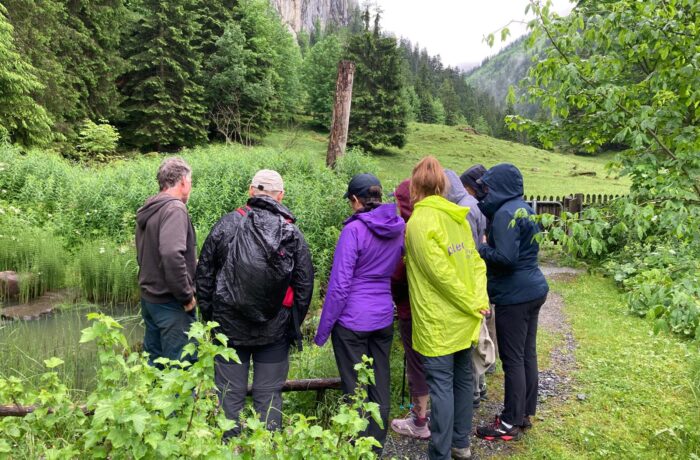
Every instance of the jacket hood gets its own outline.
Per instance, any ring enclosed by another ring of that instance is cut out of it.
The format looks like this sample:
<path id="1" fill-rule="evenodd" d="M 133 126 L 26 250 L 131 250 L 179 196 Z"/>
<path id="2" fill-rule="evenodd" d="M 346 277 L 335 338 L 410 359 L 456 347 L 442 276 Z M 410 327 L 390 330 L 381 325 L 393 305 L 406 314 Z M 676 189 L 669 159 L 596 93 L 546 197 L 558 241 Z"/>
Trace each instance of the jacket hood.
<path id="1" fill-rule="evenodd" d="M 172 201 L 181 201 L 170 195 L 163 193 L 158 193 L 160 194 L 148 198 L 142 207 L 137 210 L 136 220 L 137 224 L 140 228 L 145 228 L 146 225 L 149 219 L 160 210 L 163 206 Z"/>
<path id="2" fill-rule="evenodd" d="M 460 206 L 449 201 L 441 196 L 434 195 L 427 197 L 415 204 L 415 209 L 423 207 L 436 209 L 446 213 L 454 220 L 459 223 L 466 223 L 466 218 L 469 211 L 469 207 Z"/>
<path id="3" fill-rule="evenodd" d="M 505 163 L 494 166 L 488 170 L 485 175 L 481 178 L 481 182 L 487 186 L 488 191 L 483 200 L 479 203 L 479 207 L 488 218 L 492 218 L 496 211 L 506 202 L 516 198 L 522 198 L 524 193 L 523 178 L 521 173 L 517 167 L 511 164 Z"/>
<path id="4" fill-rule="evenodd" d="M 413 204 L 410 198 L 410 180 L 406 179 L 398 185 L 394 193 L 394 196 L 399 209 L 399 212 L 404 221 L 408 221 L 412 214 L 413 210 Z"/>
<path id="5" fill-rule="evenodd" d="M 402 218 L 398 216 L 396 204 L 384 204 L 371 211 L 357 213 L 350 217 L 346 222 L 347 224 L 355 220 L 359 220 L 363 222 L 372 233 L 381 238 L 389 239 L 399 237 L 405 229 L 405 223 Z"/>
<path id="6" fill-rule="evenodd" d="M 260 208 L 280 215 L 291 223 L 295 223 L 296 219 L 289 209 L 273 198 L 266 195 L 258 195 L 248 198 L 247 205 L 251 207 Z"/>
<path id="7" fill-rule="evenodd" d="M 462 200 L 466 199 L 468 194 L 465 189 L 460 179 L 457 175 L 453 170 L 445 169 L 445 175 L 447 176 L 450 186 L 446 198 L 451 202 L 457 204 L 461 204 Z"/>

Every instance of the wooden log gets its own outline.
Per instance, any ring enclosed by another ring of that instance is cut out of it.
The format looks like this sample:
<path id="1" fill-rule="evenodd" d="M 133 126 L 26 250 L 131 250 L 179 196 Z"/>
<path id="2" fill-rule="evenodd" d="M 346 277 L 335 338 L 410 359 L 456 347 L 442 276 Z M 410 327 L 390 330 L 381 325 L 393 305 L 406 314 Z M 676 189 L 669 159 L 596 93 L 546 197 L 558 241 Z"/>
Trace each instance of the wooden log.
<path id="1" fill-rule="evenodd" d="M 353 81 L 355 69 L 355 64 L 351 61 L 343 60 L 338 63 L 338 72 L 334 106 L 332 116 L 332 122 L 326 161 L 326 166 L 334 168 L 338 158 L 344 155 L 347 143 L 349 122 L 351 106 Z"/>
<path id="2" fill-rule="evenodd" d="M 296 380 L 287 380 L 282 387 L 282 392 L 303 391 L 317 391 L 331 389 L 341 389 L 341 379 L 337 377 L 335 378 L 302 379 Z M 252 394 L 252 386 L 248 384 L 248 395 Z"/>
<path id="3" fill-rule="evenodd" d="M 13 404 L 9 405 L 0 405 L 0 417 L 23 417 L 35 411 L 40 406 L 34 405 L 24 406 Z M 78 407 L 85 415 L 92 415 L 92 411 L 88 410 L 84 404 Z M 52 408 L 48 408 L 48 413 L 53 413 L 54 410 Z"/>
<path id="4" fill-rule="evenodd" d="M 301 379 L 295 380 L 287 380 L 282 387 L 282 392 L 301 391 L 315 391 L 320 392 L 331 389 L 341 389 L 341 379 L 337 377 L 335 378 Z M 8 405 L 0 405 L 0 417 L 23 417 L 35 411 L 40 406 L 34 405 L 24 406 L 13 404 Z M 93 415 L 84 404 L 78 407 L 87 415 Z M 252 392 L 252 386 L 249 385 L 247 391 L 249 396 Z M 52 413 L 53 409 L 49 407 L 48 412 Z"/>

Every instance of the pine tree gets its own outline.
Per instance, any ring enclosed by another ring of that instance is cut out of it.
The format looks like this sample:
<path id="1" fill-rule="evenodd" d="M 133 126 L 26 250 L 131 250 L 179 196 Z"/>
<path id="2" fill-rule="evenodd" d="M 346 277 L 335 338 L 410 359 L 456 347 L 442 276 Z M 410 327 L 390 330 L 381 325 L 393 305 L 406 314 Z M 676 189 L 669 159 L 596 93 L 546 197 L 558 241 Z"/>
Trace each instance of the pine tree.
<path id="1" fill-rule="evenodd" d="M 210 59 L 212 75 L 207 91 L 211 119 L 218 132 L 223 135 L 227 142 L 236 141 L 246 144 L 250 143 L 253 136 L 264 134 L 267 130 L 271 121 L 271 109 L 274 90 L 269 66 L 264 69 L 256 66 L 260 63 L 254 51 L 250 50 L 245 36 L 238 23 L 231 21 L 227 26 L 223 35 L 217 43 L 217 51 Z"/>
<path id="2" fill-rule="evenodd" d="M 460 112 L 458 96 L 450 79 L 446 78 L 443 82 L 439 90 L 439 99 L 444 109 L 444 124 L 451 126 L 458 124 L 462 118 Z"/>
<path id="3" fill-rule="evenodd" d="M 121 90 L 126 99 L 122 105 L 126 115 L 122 132 L 127 143 L 137 147 L 159 151 L 176 149 L 183 146 L 193 146 L 206 140 L 206 107 L 204 101 L 204 88 L 198 83 L 201 70 L 202 56 L 195 44 L 198 37 L 197 17 L 193 12 L 197 0 L 142 0 L 142 14 L 125 46 L 128 70 L 122 77 L 124 82 Z"/>
<path id="4" fill-rule="evenodd" d="M 327 129 L 330 128 L 336 85 L 338 63 L 342 55 L 342 47 L 340 41 L 336 35 L 328 35 L 314 45 L 309 52 L 303 64 L 303 80 L 307 95 L 307 111 L 312 117 L 315 123 Z"/>
<path id="5" fill-rule="evenodd" d="M 44 109 L 33 100 L 32 94 L 42 89 L 41 85 L 34 74 L 34 70 L 30 64 L 24 60 L 15 47 L 13 36 L 13 28 L 6 16 L 6 9 L 0 3 L 0 141 L 5 140 L 26 146 L 41 145 L 47 143 L 51 137 L 50 127 L 51 121 Z"/>
<path id="6" fill-rule="evenodd" d="M 194 3 L 193 7 L 198 17 L 199 29 L 194 43 L 205 59 L 214 54 L 217 49 L 217 41 L 223 36 L 225 28 L 234 16 L 233 10 L 237 2 L 236 0 L 207 0 Z"/>
<path id="7" fill-rule="evenodd" d="M 369 29 L 369 10 L 364 12 L 365 32 L 351 37 L 346 52 L 346 58 L 355 62 L 356 66 L 354 80 L 349 132 L 349 143 L 371 150 L 382 144 L 403 147 L 406 141 L 407 127 L 408 105 L 402 90 L 404 83 L 401 71 L 401 55 L 394 38 L 381 36 L 379 26 L 379 14 L 375 16 L 373 31 Z"/>
<path id="8" fill-rule="evenodd" d="M 290 119 L 300 110 L 302 87 L 299 77 L 301 62 L 300 50 L 268 2 L 264 0 L 241 0 L 233 10 L 233 21 L 229 22 L 223 35 L 216 45 L 216 51 L 208 61 L 207 71 L 211 76 L 206 86 L 206 91 L 210 117 L 217 129 L 228 141 L 235 140 L 248 144 L 266 133 L 275 121 L 284 121 Z"/>
<path id="9" fill-rule="evenodd" d="M 56 0 L 6 0 L 2 3 L 7 7 L 9 20 L 14 27 L 17 46 L 20 52 L 35 67 L 37 76 L 43 88 L 35 94 L 36 101 L 46 108 L 54 121 L 54 130 L 69 138 L 77 137 L 76 130 L 86 118 L 112 118 L 119 103 L 119 97 L 115 84 L 116 77 L 122 72 L 122 61 L 119 55 L 121 32 L 128 16 L 123 0 L 75 0 L 68 2 Z"/>

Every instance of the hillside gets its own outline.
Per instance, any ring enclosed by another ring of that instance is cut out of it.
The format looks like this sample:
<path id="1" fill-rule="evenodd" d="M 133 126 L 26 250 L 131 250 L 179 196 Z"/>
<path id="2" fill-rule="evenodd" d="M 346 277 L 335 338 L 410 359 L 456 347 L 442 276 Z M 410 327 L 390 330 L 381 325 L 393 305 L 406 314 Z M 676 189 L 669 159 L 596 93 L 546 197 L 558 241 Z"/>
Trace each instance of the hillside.
<path id="1" fill-rule="evenodd" d="M 525 194 L 565 195 L 576 193 L 594 193 L 625 194 L 629 186 L 628 180 L 608 173 L 605 166 L 613 156 L 584 157 L 541 150 L 536 148 L 463 131 L 458 127 L 412 123 L 409 130 L 408 142 L 402 150 L 390 149 L 374 155 L 377 167 L 376 172 L 388 189 L 409 176 L 413 167 L 423 156 L 434 155 L 446 166 L 460 173 L 473 164 L 481 163 L 488 167 L 503 162 L 513 163 L 521 169 L 525 178 Z M 265 145 L 284 150 L 314 151 L 321 162 L 325 157 L 328 136 L 312 131 L 299 130 L 272 133 L 265 141 Z M 581 172 L 595 172 L 596 176 L 579 176 Z"/>
<path id="2" fill-rule="evenodd" d="M 505 109 L 508 90 L 512 84 L 515 88 L 518 95 L 518 85 L 521 80 L 526 77 L 531 64 L 531 59 L 537 50 L 527 49 L 526 44 L 527 37 L 522 37 L 511 44 L 492 57 L 485 59 L 479 66 L 467 73 L 466 79 L 467 83 L 481 90 L 488 92 L 494 99 L 499 109 Z M 518 112 L 524 115 L 534 113 L 535 108 L 531 106 L 524 107 L 518 106 Z"/>

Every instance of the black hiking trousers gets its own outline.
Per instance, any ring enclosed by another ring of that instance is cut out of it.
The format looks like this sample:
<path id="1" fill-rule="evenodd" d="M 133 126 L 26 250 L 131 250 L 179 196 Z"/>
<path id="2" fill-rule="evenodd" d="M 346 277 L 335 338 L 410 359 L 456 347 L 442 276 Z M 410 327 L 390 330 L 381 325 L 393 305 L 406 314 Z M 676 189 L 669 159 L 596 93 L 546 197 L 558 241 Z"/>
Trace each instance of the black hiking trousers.
<path id="1" fill-rule="evenodd" d="M 538 299 L 524 303 L 495 306 L 495 314 L 498 348 L 505 376 L 504 387 L 505 391 L 504 400 L 504 409 L 501 415 L 501 420 L 508 424 L 520 426 L 525 416 L 534 416 L 536 412 L 538 385 L 538 371 L 536 342 L 539 310 L 546 300 L 546 296 Z"/>
<path id="2" fill-rule="evenodd" d="M 372 436 L 383 445 L 386 438 L 390 405 L 390 354 L 393 337 L 393 325 L 378 330 L 366 332 L 354 331 L 343 327 L 336 323 L 332 331 L 331 336 L 335 357 L 341 380 L 341 386 L 344 393 L 349 394 L 353 393 L 357 385 L 357 373 L 354 369 L 355 364 L 362 362 L 362 354 L 372 358 L 375 384 L 368 387 L 368 400 L 378 404 L 383 424 L 383 429 L 371 418 L 367 429 L 361 436 Z M 381 448 L 375 450 L 381 453 Z"/>

